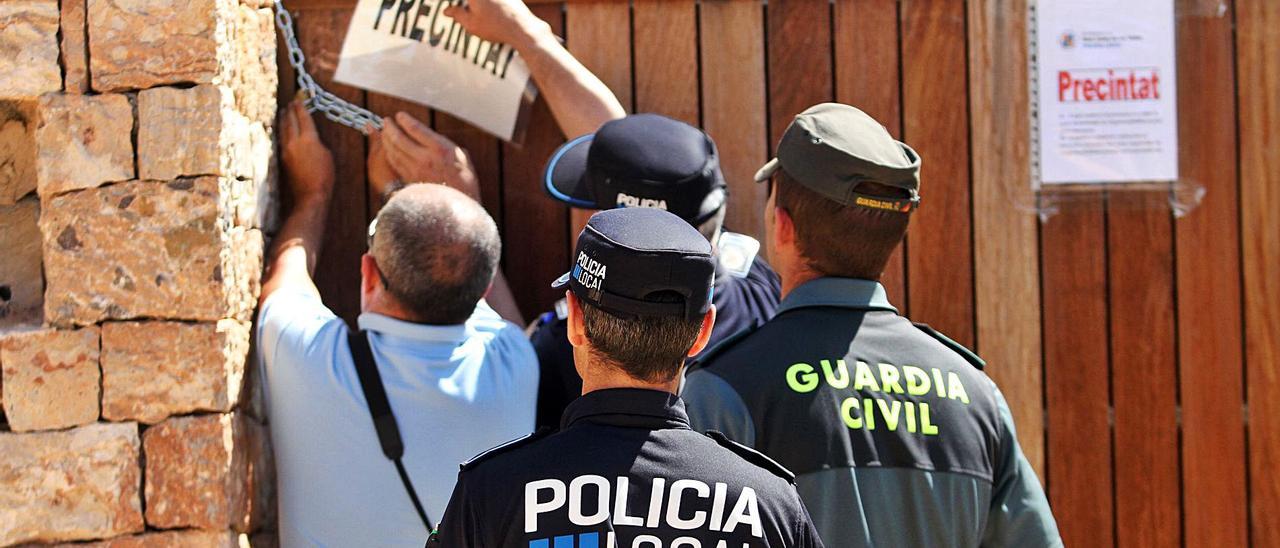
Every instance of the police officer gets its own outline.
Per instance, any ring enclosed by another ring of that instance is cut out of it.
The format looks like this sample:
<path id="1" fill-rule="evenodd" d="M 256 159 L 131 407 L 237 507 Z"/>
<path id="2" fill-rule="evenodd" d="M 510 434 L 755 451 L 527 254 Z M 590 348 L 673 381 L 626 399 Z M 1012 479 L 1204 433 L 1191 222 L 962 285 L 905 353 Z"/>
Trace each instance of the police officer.
<path id="1" fill-rule="evenodd" d="M 628 208 L 594 214 L 579 237 L 571 271 L 556 281 L 554 287 L 567 287 L 568 334 L 586 393 L 568 406 L 558 433 L 548 435 L 549 429 L 484 453 L 463 464 L 450 504 L 428 546 L 458 547 L 603 548 L 673 548 L 810 547 L 821 546 L 788 471 L 765 456 L 721 437 L 691 431 L 683 402 L 675 395 L 685 359 L 707 345 L 717 312 L 710 300 L 716 263 L 709 242 L 685 221 L 661 210 Z"/>
<path id="2" fill-rule="evenodd" d="M 777 148 L 777 156 L 758 172 L 755 180 L 771 184 L 766 221 L 772 256 L 782 278 L 783 298 L 775 317 L 759 328 L 707 352 L 687 376 L 683 392 L 695 428 L 718 430 L 775 458 L 798 474 L 797 484 L 824 541 L 831 546 L 1032 547 L 1062 544 L 1039 482 L 1019 448 L 1010 411 L 997 386 L 982 372 L 984 362 L 964 347 L 899 315 L 877 281 L 919 202 L 918 155 L 863 112 L 847 105 L 821 104 L 803 112 L 788 127 Z"/>
<path id="3" fill-rule="evenodd" d="M 647 207 L 667 210 L 693 225 L 718 248 L 714 302 L 720 314 L 711 338 L 712 345 L 742 329 L 757 326 L 772 315 L 778 303 L 780 289 L 777 275 L 758 254 L 760 243 L 749 236 L 723 231 L 727 191 L 713 140 L 703 132 L 684 123 L 654 114 L 640 114 L 605 123 L 597 133 L 579 137 L 562 146 L 552 157 L 545 171 L 545 189 L 553 198 L 577 208 L 610 209 L 617 207 Z M 557 425 L 565 407 L 582 392 L 582 382 L 574 368 L 573 353 L 566 337 L 566 304 L 561 300 L 554 311 L 543 314 L 536 322 L 531 338 L 541 366 L 537 423 L 541 427 Z"/>

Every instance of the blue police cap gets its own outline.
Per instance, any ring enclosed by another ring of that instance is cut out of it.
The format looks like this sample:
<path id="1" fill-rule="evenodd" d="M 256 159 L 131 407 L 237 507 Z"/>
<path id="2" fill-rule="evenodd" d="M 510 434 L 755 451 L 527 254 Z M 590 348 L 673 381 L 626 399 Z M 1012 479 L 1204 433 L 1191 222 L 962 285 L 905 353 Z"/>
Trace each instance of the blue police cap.
<path id="1" fill-rule="evenodd" d="M 646 208 L 623 208 L 599 212 L 591 217 L 578 238 L 571 269 L 551 285 L 556 288 L 568 287 L 577 297 L 603 310 L 621 317 L 680 316 L 690 320 L 704 315 L 710 307 L 716 264 L 710 244 L 704 236 L 681 218 L 662 210 Z"/>
<path id="2" fill-rule="evenodd" d="M 544 188 L 554 198 L 577 208 L 610 209 L 621 207 L 646 207 L 666 210 L 697 226 L 712 217 L 727 199 L 727 186 L 721 171 L 715 144 L 708 135 L 693 126 L 656 114 L 638 114 L 605 123 L 596 133 L 583 136 L 566 143 L 553 154 L 544 172 Z"/>

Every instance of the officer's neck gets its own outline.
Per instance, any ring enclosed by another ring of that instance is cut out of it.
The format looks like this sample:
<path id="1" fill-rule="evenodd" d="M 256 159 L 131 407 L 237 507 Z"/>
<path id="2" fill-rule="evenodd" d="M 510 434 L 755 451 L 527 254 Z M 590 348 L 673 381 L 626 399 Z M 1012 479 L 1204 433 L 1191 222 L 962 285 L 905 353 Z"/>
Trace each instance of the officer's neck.
<path id="1" fill-rule="evenodd" d="M 791 291 L 800 286 L 813 280 L 824 277 L 823 274 L 804 266 L 800 266 L 797 268 L 792 268 L 780 273 L 781 298 L 786 298 Z"/>
<path id="2" fill-rule="evenodd" d="M 599 390 L 625 388 L 644 389 L 667 392 L 674 394 L 678 393 L 680 375 L 676 375 L 673 379 L 667 382 L 647 382 L 630 376 L 621 370 L 610 365 L 589 360 L 586 370 L 582 372 L 583 386 L 582 395 Z"/>

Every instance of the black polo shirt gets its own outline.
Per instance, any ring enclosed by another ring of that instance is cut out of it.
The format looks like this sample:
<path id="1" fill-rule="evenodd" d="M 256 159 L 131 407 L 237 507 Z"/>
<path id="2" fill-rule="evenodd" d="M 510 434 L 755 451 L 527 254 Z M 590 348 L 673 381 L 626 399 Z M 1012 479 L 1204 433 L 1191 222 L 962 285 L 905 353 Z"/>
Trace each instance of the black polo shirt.
<path id="1" fill-rule="evenodd" d="M 457 485 L 439 528 L 428 542 L 428 547 L 611 548 L 715 548 L 812 547 L 822 546 L 793 484 L 791 473 L 762 455 L 728 440 L 691 431 L 683 402 L 671 393 L 637 389 L 611 389 L 591 392 L 575 400 L 566 410 L 561 430 L 554 434 L 537 434 L 482 454 L 462 465 Z"/>
<path id="2" fill-rule="evenodd" d="M 717 308 L 717 317 L 708 348 L 740 331 L 757 327 L 769 319 L 778 306 L 780 289 L 778 276 L 763 258 L 756 256 L 744 278 L 718 271 L 713 302 Z M 566 320 L 552 311 L 541 316 L 531 338 L 540 366 L 540 377 L 537 410 L 537 427 L 556 427 L 567 405 L 581 394 L 582 382 L 575 368 L 571 346 L 567 339 Z"/>

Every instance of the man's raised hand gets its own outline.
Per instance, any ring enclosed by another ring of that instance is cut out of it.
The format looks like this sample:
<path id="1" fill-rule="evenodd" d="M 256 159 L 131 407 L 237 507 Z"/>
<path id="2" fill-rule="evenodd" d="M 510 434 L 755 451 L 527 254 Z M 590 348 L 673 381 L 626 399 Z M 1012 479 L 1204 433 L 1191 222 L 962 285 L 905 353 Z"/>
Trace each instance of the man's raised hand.
<path id="1" fill-rule="evenodd" d="M 535 16 L 521 0 L 468 0 L 465 4 L 448 6 L 443 13 L 454 19 L 470 33 L 488 41 L 507 43 L 517 47 L 522 46 L 522 41 L 539 29 L 550 30 L 544 21 Z"/>
<path id="2" fill-rule="evenodd" d="M 443 183 L 464 193 L 478 201 L 480 197 L 479 181 L 467 152 L 447 138 L 437 133 L 425 124 L 406 113 L 400 112 L 384 119 L 384 128 L 376 138 L 381 151 L 390 167 L 400 180 L 407 183 L 422 182 L 432 182 Z"/>
<path id="3" fill-rule="evenodd" d="M 301 202 L 311 199 L 327 200 L 331 195 L 335 179 L 334 162 L 331 152 L 321 140 L 313 120 L 300 100 L 295 100 L 288 105 L 283 115 L 281 137 L 281 149 L 286 181 L 295 201 Z"/>

